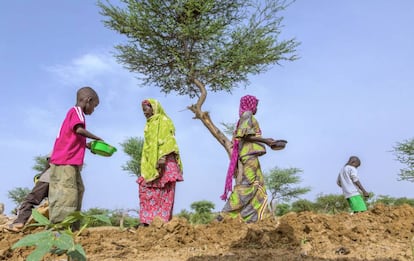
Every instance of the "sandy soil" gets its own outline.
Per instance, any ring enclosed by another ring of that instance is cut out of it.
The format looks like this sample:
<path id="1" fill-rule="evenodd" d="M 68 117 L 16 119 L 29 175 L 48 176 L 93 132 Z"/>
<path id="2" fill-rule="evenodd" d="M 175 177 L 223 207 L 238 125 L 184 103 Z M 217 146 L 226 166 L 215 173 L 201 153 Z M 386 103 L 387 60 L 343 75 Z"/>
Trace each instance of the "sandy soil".
<path id="1" fill-rule="evenodd" d="M 412 251 L 414 231 L 414 208 L 407 205 L 396 207 L 378 205 L 366 212 L 353 215 L 345 213 L 334 215 L 317 214 L 309 212 L 299 213 L 290 213 L 277 219 L 268 219 L 255 224 L 244 224 L 236 220 L 226 219 L 222 222 L 205 225 L 192 226 L 184 220 L 174 218 L 170 223 L 155 222 L 148 227 L 121 231 L 115 227 L 101 227 L 88 229 L 82 233 L 79 239 L 87 254 L 88 260 L 97 261 L 143 260 L 156 261 L 166 260 L 170 261 L 245 260 L 313 260 L 356 260 L 414 260 Z M 13 251 L 9 248 L 29 231 L 16 234 L 0 231 L 0 260 L 25 260 L 31 249 L 18 249 Z M 65 260 L 64 257 L 50 257 L 44 260 Z"/>

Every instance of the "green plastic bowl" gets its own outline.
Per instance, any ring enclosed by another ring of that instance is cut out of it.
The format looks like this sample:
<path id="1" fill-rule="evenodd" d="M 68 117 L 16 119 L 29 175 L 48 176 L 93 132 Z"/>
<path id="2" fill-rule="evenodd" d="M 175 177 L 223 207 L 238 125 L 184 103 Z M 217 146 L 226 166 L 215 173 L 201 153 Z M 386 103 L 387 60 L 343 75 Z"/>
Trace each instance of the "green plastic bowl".
<path id="1" fill-rule="evenodd" d="M 91 142 L 91 152 L 95 154 L 107 157 L 112 156 L 113 153 L 117 151 L 117 150 L 115 147 L 108 144 L 102 141 L 96 141 L 96 140 Z"/>

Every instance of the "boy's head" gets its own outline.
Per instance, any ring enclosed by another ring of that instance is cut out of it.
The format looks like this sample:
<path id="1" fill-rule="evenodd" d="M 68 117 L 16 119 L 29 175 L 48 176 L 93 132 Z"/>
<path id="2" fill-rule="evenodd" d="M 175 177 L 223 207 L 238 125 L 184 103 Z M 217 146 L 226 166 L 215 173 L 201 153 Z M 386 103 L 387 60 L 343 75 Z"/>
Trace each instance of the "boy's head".
<path id="1" fill-rule="evenodd" d="M 99 98 L 96 92 L 90 87 L 81 87 L 77 92 L 77 101 L 76 106 L 77 106 L 81 107 L 83 112 L 87 115 L 89 115 L 93 113 L 96 106 L 97 107 L 99 103 Z"/>
<path id="2" fill-rule="evenodd" d="M 361 164 L 361 163 L 360 159 L 356 156 L 351 156 L 348 161 L 347 164 L 348 165 L 354 166 L 354 167 L 358 168 Z"/>

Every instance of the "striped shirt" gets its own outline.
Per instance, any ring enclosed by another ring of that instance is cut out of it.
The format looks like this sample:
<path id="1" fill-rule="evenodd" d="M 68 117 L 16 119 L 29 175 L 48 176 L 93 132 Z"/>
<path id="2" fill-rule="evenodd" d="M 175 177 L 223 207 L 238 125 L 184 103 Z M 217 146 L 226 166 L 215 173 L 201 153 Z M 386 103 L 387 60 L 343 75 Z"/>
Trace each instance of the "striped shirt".
<path id="1" fill-rule="evenodd" d="M 85 153 L 86 143 L 86 137 L 75 133 L 75 126 L 80 125 L 84 128 L 86 128 L 85 120 L 85 116 L 81 108 L 77 106 L 73 106 L 68 112 L 62 124 L 55 142 L 52 154 L 50 159 L 50 163 L 57 165 L 76 165 L 80 166 L 84 164 L 83 163 Z"/>

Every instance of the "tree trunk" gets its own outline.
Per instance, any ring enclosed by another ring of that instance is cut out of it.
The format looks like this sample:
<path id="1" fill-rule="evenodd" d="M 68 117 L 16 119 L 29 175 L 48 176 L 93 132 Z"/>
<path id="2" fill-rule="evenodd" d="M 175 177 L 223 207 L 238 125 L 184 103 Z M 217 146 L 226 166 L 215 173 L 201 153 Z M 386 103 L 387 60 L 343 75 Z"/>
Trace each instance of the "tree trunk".
<path id="1" fill-rule="evenodd" d="M 194 80 L 195 85 L 197 86 L 201 93 L 197 101 L 197 103 L 187 107 L 195 114 L 194 119 L 200 119 L 204 125 L 216 139 L 225 149 L 229 157 L 231 156 L 232 142 L 224 135 L 222 131 L 216 127 L 212 121 L 208 112 L 204 112 L 201 108 L 207 96 L 207 92 L 204 85 L 199 80 Z"/>

